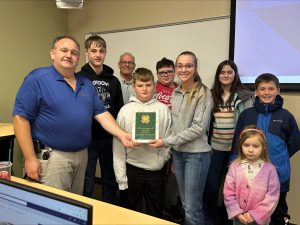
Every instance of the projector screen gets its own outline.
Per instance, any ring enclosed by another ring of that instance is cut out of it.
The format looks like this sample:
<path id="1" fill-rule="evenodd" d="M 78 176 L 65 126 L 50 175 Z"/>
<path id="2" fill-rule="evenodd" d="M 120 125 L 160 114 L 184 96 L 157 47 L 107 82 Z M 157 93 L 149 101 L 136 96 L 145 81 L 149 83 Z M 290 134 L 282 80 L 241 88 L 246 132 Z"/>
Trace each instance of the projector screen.
<path id="1" fill-rule="evenodd" d="M 230 43 L 230 58 L 234 60 L 238 66 L 241 79 L 244 84 L 248 84 L 252 88 L 256 77 L 261 74 L 266 72 L 275 74 L 279 78 L 281 91 L 300 91 L 300 85 L 300 1 L 290 0 L 263 1 L 261 0 L 231 0 Z"/>

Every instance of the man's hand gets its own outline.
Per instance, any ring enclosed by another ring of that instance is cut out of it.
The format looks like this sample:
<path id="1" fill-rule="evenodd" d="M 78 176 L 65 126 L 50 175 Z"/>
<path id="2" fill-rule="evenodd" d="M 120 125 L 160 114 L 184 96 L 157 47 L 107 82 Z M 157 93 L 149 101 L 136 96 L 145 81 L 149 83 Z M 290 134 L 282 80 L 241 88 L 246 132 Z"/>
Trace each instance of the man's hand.
<path id="1" fill-rule="evenodd" d="M 31 133 L 31 129 L 29 121 L 25 117 L 17 115 L 13 117 L 13 121 L 15 134 L 16 137 L 22 152 L 24 156 L 25 162 L 25 171 L 28 176 L 33 179 L 37 180 L 39 179 L 40 169 L 40 163 L 36 157 L 36 155 L 34 151 L 34 148 Z"/>
<path id="2" fill-rule="evenodd" d="M 105 130 L 111 134 L 119 139 L 125 147 L 131 148 L 134 147 L 134 146 L 131 135 L 123 130 L 116 121 L 113 117 L 109 112 L 106 112 L 99 114 L 94 117 L 101 125 Z"/>
<path id="3" fill-rule="evenodd" d="M 37 158 L 33 158 L 31 159 L 25 160 L 25 171 L 27 175 L 28 176 L 33 179 L 35 180 L 39 180 L 39 176 L 41 171 L 40 164 L 39 160 Z"/>
<path id="4" fill-rule="evenodd" d="M 132 138 L 130 134 L 128 133 L 123 133 L 125 134 L 118 137 L 119 139 L 125 147 L 129 148 L 133 148 L 134 146 L 134 141 L 133 143 Z"/>

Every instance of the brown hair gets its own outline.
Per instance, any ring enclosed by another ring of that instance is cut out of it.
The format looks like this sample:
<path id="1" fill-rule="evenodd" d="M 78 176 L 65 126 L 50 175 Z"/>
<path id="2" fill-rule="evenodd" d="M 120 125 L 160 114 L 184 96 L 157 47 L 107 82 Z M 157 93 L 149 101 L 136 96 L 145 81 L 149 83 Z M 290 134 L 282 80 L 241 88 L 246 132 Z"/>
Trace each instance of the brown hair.
<path id="1" fill-rule="evenodd" d="M 63 39 L 69 39 L 73 41 L 74 41 L 77 46 L 79 51 L 80 51 L 80 44 L 78 42 L 73 36 L 69 35 L 60 35 L 62 36 L 58 36 L 53 40 L 52 49 L 54 49 L 57 47 L 55 46 L 57 42 Z"/>
<path id="2" fill-rule="evenodd" d="M 137 83 L 136 82 L 136 80 L 141 80 L 139 81 L 145 82 L 152 81 L 154 84 L 154 77 L 152 71 L 146 68 L 141 68 L 143 67 L 139 68 L 138 68 L 134 71 L 133 76 L 133 84 Z"/>
<path id="3" fill-rule="evenodd" d="M 265 82 L 274 82 L 278 90 L 279 88 L 279 79 L 273 74 L 269 73 L 265 73 L 260 75 L 256 78 L 255 83 L 255 89 L 257 89 L 260 83 Z"/>
<path id="4" fill-rule="evenodd" d="M 86 39 L 85 44 L 85 49 L 89 49 L 91 47 L 92 43 L 95 43 L 96 47 L 103 47 L 106 51 L 107 46 L 105 40 L 101 37 L 97 35 L 94 35 L 90 36 L 90 37 Z"/>
<path id="5" fill-rule="evenodd" d="M 250 90 L 244 86 L 241 82 L 238 72 L 238 70 L 237 66 L 233 61 L 229 60 L 223 60 L 218 66 L 216 71 L 213 85 L 211 91 L 214 105 L 213 106 L 213 112 L 217 112 L 220 111 L 220 105 L 223 105 L 224 103 L 222 96 L 224 93 L 221 83 L 219 79 L 221 73 L 223 69 L 226 65 L 230 66 L 233 70 L 235 74 L 233 81 L 230 88 L 230 95 L 228 99 L 225 103 L 225 107 L 230 110 L 232 102 L 234 101 L 234 97 L 238 90 L 243 90 L 241 89 Z"/>

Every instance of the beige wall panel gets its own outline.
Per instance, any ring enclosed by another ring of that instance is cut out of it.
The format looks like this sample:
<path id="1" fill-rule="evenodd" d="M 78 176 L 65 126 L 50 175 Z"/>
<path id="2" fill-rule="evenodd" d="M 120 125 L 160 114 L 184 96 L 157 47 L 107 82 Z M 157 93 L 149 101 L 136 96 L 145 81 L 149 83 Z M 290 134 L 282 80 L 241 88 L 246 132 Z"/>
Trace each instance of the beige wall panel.
<path id="1" fill-rule="evenodd" d="M 45 66 L 51 63 L 49 55 L 52 40 L 57 34 L 67 33 L 67 11 L 57 9 L 54 0 L 45 0 L 41 1 L 31 0 L 0 0 L 0 21 L 1 33 L 0 37 L 1 49 L 0 53 L 1 63 L 1 76 L 2 82 L 0 82 L 0 121 L 5 122 L 10 122 L 14 98 L 18 89 L 26 74 L 35 67 Z"/>
<path id="2" fill-rule="evenodd" d="M 0 54 L 1 63 L 0 102 L 0 122 L 11 122 L 11 116 L 15 95 L 26 74 L 36 67 L 46 66 L 51 64 L 49 53 L 53 38 L 59 34 L 63 34 L 67 32 L 67 11 L 57 9 L 54 0 L 44 0 L 40 1 L 34 0 L 0 0 L 0 25 L 1 29 L 0 42 L 1 49 Z M 15 144 L 14 169 L 16 175 L 22 176 L 22 171 L 23 159 L 17 144 Z"/>
<path id="3" fill-rule="evenodd" d="M 200 0 L 189 1 L 179 0 L 175 1 L 141 0 L 106 0 L 86 0 L 83 10 L 73 10 L 69 11 L 69 30 L 80 42 L 83 46 L 84 38 L 84 34 L 90 32 L 100 32 L 121 29 L 132 28 L 171 23 L 193 20 L 204 18 L 229 15 L 230 8 L 229 4 L 229 0 L 212 0 L 208 1 Z M 84 64 L 84 57 L 81 57 L 80 64 Z"/>

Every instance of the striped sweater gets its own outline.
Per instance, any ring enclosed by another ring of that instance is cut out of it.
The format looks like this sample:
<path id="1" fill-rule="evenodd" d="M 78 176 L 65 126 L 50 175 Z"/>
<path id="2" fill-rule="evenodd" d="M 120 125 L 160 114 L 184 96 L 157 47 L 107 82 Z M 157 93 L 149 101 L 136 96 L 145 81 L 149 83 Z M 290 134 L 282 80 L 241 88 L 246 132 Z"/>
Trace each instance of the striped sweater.
<path id="1" fill-rule="evenodd" d="M 213 149 L 225 151 L 230 151 L 231 149 L 232 141 L 234 134 L 234 110 L 228 110 L 227 108 L 221 107 L 220 106 L 220 111 L 214 113 L 213 132 L 212 131 L 211 142 L 211 146 Z"/>
<path id="2" fill-rule="evenodd" d="M 239 116 L 241 112 L 253 105 L 253 93 L 245 89 L 240 89 L 235 94 L 234 99 L 229 110 L 225 107 L 219 106 L 219 111 L 213 113 L 210 125 L 209 134 L 209 142 L 214 150 L 223 151 L 230 151 L 232 147 L 232 141 L 234 134 L 235 126 L 237 122 Z M 225 100 L 226 103 L 226 99 Z"/>

